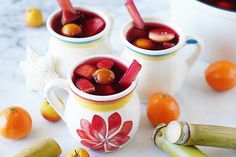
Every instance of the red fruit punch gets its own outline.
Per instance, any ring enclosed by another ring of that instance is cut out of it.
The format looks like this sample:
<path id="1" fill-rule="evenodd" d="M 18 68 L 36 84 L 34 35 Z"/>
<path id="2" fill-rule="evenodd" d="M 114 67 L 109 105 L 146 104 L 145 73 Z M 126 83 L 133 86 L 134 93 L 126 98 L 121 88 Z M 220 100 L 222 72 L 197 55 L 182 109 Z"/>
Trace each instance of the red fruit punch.
<path id="1" fill-rule="evenodd" d="M 96 93 L 100 95 L 108 95 L 115 94 L 116 93 L 115 89 L 113 89 L 111 85 L 97 85 L 96 88 Z"/>
<path id="2" fill-rule="evenodd" d="M 100 18 L 95 17 L 95 18 L 85 20 L 84 23 L 84 31 L 86 36 L 92 36 L 98 33 L 103 30 L 103 29 L 105 26 L 105 22 Z"/>
<path id="3" fill-rule="evenodd" d="M 130 66 L 126 71 L 119 82 L 121 85 L 128 86 L 133 82 L 138 74 L 138 73 L 141 69 L 142 65 L 135 60 L 133 60 L 132 64 Z"/>
<path id="4" fill-rule="evenodd" d="M 73 7 L 70 1 L 71 0 L 57 0 L 57 1 L 59 5 L 62 10 L 62 17 L 61 21 L 63 25 L 67 24 L 75 20 L 80 17 L 79 14 L 77 14 L 75 9 Z"/>
<path id="5" fill-rule="evenodd" d="M 82 65 L 76 68 L 75 73 L 88 79 L 92 79 L 93 76 L 91 75 L 98 69 L 93 65 L 87 64 L 83 64 L 85 65 Z"/>
<path id="6" fill-rule="evenodd" d="M 133 1 L 134 0 L 127 0 L 125 4 L 125 5 L 127 9 L 135 24 L 135 27 L 139 28 L 137 29 L 141 29 L 143 30 L 145 26 L 145 25 L 142 18 L 141 17 Z"/>
<path id="7" fill-rule="evenodd" d="M 229 2 L 221 0 L 222 1 L 217 1 L 215 5 L 218 7 L 223 8 L 221 9 L 232 10 L 236 7 L 235 4 L 234 4 L 231 2 Z"/>
<path id="8" fill-rule="evenodd" d="M 95 87 L 91 82 L 86 79 L 82 79 L 84 78 L 76 80 L 76 86 L 82 91 L 86 92 L 87 93 L 91 93 L 95 92 Z"/>
<path id="9" fill-rule="evenodd" d="M 97 63 L 97 67 L 100 68 L 104 68 L 111 69 L 113 67 L 114 63 L 112 60 L 111 60 L 106 59 L 102 60 Z"/>
<path id="10" fill-rule="evenodd" d="M 175 46 L 175 44 L 166 42 L 164 42 L 163 45 L 164 48 L 170 48 Z"/>

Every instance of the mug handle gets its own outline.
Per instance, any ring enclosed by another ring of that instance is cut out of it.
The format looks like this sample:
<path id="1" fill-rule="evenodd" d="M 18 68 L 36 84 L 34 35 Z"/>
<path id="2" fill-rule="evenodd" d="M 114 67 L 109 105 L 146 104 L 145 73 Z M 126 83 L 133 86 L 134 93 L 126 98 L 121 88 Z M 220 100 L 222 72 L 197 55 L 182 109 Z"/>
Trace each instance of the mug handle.
<path id="1" fill-rule="evenodd" d="M 203 42 L 201 38 L 193 36 L 188 36 L 186 39 L 184 47 L 185 46 L 190 45 L 194 45 L 195 47 L 195 49 L 189 57 L 187 58 L 186 62 L 188 66 L 188 71 L 192 68 L 195 62 L 196 62 L 200 55 L 203 49 Z"/>
<path id="2" fill-rule="evenodd" d="M 108 9 L 105 9 L 103 12 L 107 15 L 110 22 L 110 30 L 108 31 L 108 35 L 107 35 L 109 39 L 111 37 L 111 33 L 113 29 L 113 25 L 114 21 L 113 16 L 114 18 L 112 11 Z"/>
<path id="3" fill-rule="evenodd" d="M 64 121 L 64 114 L 65 108 L 62 104 L 60 100 L 56 95 L 54 89 L 55 91 L 55 88 L 64 90 L 65 91 L 68 93 L 69 93 L 69 90 L 66 79 L 58 78 L 53 78 L 49 80 L 44 87 L 44 92 L 43 92 L 45 97 L 50 104 L 54 109 L 60 116 Z"/>

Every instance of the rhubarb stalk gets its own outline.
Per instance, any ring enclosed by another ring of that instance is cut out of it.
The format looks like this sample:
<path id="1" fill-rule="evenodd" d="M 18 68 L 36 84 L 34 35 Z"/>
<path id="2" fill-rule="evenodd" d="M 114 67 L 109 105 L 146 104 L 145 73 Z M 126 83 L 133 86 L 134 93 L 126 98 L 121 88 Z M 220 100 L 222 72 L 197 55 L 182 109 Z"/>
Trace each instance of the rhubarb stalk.
<path id="1" fill-rule="evenodd" d="M 62 10 L 62 17 L 61 21 L 63 25 L 70 23 L 79 18 L 80 18 L 80 14 L 76 12 L 76 10 L 72 5 L 70 1 L 71 0 L 57 0 L 57 1 L 59 5 Z"/>
<path id="2" fill-rule="evenodd" d="M 62 151 L 60 147 L 57 142 L 53 139 L 49 138 L 51 139 L 45 139 L 41 141 L 35 143 L 29 146 L 20 152 L 13 156 L 14 157 L 58 157 L 61 153 Z"/>
<path id="3" fill-rule="evenodd" d="M 138 62 L 135 60 L 133 60 L 132 64 L 130 66 L 126 71 L 120 80 L 119 83 L 124 86 L 129 86 L 136 78 L 138 74 L 141 69 L 142 65 Z"/>
<path id="4" fill-rule="evenodd" d="M 174 121 L 170 123 L 169 124 L 167 128 L 166 133 L 167 140 L 171 143 L 179 144 L 184 145 L 193 145 L 206 146 L 223 148 L 232 149 L 236 149 L 236 128 L 225 127 L 221 126 L 208 125 L 194 124 L 189 124 L 186 122 L 182 122 Z"/>
<path id="5" fill-rule="evenodd" d="M 165 137 L 166 125 L 164 124 L 160 124 L 160 125 L 156 127 L 153 133 L 153 138 L 155 145 L 167 153 L 172 157 L 207 157 L 207 155 L 206 155 L 196 147 L 194 146 L 187 146 L 172 144 L 167 141 Z"/>
<path id="6" fill-rule="evenodd" d="M 139 14 L 138 10 L 135 5 L 133 1 L 134 0 L 127 0 L 125 4 L 125 5 L 127 9 L 135 24 L 135 27 L 139 29 L 142 29 L 143 30 L 145 26 L 145 25 L 141 16 L 140 17 L 140 12 Z"/>

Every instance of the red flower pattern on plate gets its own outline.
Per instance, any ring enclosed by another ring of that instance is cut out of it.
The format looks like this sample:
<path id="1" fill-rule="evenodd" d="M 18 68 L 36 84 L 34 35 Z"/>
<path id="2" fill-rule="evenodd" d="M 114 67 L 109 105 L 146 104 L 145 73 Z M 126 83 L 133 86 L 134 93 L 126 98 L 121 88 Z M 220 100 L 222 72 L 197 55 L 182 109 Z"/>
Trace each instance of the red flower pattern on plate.
<path id="1" fill-rule="evenodd" d="M 108 121 L 108 128 L 104 119 L 98 115 L 94 115 L 91 124 L 88 120 L 84 119 L 81 119 L 80 122 L 81 129 L 77 129 L 77 132 L 81 139 L 82 139 L 80 143 L 89 148 L 97 151 L 108 152 L 113 151 L 118 149 L 123 145 L 128 142 L 130 138 L 129 134 L 132 129 L 133 125 L 133 121 L 126 121 L 122 124 L 122 120 L 120 114 L 116 112 L 109 116 Z"/>

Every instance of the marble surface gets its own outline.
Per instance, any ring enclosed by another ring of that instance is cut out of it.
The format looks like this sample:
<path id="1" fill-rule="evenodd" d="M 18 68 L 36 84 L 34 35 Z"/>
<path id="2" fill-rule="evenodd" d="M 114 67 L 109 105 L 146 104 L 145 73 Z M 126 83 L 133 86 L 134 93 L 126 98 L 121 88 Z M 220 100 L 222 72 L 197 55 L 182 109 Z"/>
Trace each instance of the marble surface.
<path id="1" fill-rule="evenodd" d="M 25 85 L 25 78 L 19 66 L 19 62 L 25 58 L 26 53 L 25 48 L 27 44 L 32 46 L 42 54 L 46 54 L 47 43 L 50 36 L 45 27 L 35 28 L 26 27 L 24 21 L 24 12 L 26 8 L 34 6 L 39 8 L 43 11 L 44 21 L 52 11 L 58 8 L 55 0 L 46 1 L 36 0 L 1 0 L 0 3 L 0 90 L 0 110 L 8 106 L 14 105 L 18 105 L 27 109 L 32 116 L 33 122 L 33 127 L 32 131 L 27 138 L 17 141 L 8 140 L 0 137 L 0 157 L 9 157 L 28 145 L 35 141 L 43 138 L 52 137 L 57 140 L 62 147 L 63 151 L 62 157 L 74 147 L 80 145 L 69 134 L 65 127 L 65 125 L 61 120 L 59 123 L 53 124 L 45 121 L 39 113 L 40 105 L 43 99 L 35 92 L 28 91 Z M 175 96 L 181 108 L 181 115 L 180 119 L 195 123 L 202 123 L 224 125 L 236 127 L 236 116 L 235 112 L 236 98 L 236 89 L 223 93 L 217 93 L 212 91 L 207 85 L 204 78 L 204 71 L 208 63 L 203 60 L 199 60 L 188 76 L 181 90 Z M 95 153 L 90 151 L 92 157 L 139 157 L 146 156 L 153 157 L 157 156 L 162 157 L 168 157 L 165 153 L 155 147 L 150 139 L 153 128 L 148 122 L 145 113 L 145 106 L 143 103 L 142 111 L 141 125 L 134 139 L 124 148 L 114 153 L 106 154 Z M 129 18 L 123 4 L 124 0 L 119 1 L 115 0 L 94 0 L 90 1 L 82 0 L 77 0 L 72 2 L 77 5 L 89 5 L 103 10 L 108 9 L 113 11 L 114 21 L 114 27 L 111 38 L 112 44 L 115 50 L 119 51 L 122 47 L 122 43 L 119 39 L 120 28 Z M 166 0 L 148 0 L 146 1 L 136 0 L 138 7 L 144 16 L 149 16 L 168 17 L 168 4 Z M 209 157 L 235 157 L 236 151 L 211 148 L 202 148 L 203 151 L 207 153 Z"/>

